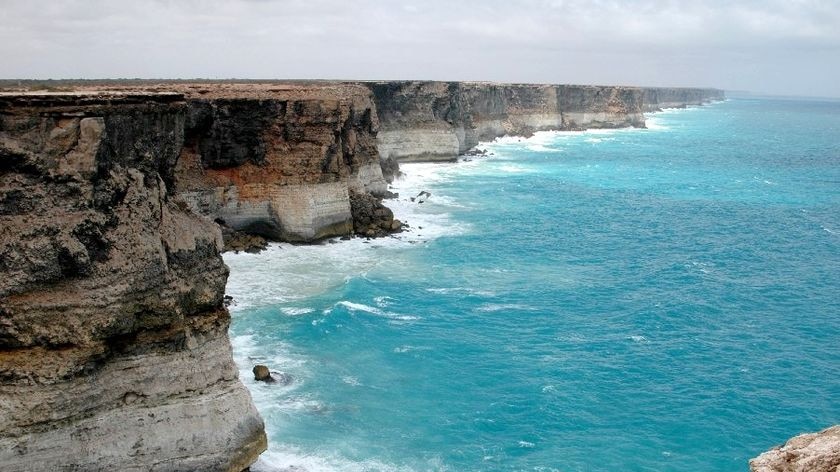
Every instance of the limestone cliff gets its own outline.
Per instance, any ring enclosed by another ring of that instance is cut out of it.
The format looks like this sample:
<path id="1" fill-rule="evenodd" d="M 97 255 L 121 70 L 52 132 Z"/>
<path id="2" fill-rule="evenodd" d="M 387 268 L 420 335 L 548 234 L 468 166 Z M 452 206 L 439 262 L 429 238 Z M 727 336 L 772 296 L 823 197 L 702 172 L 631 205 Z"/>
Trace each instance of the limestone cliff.
<path id="1" fill-rule="evenodd" d="M 726 99 L 723 91 L 718 89 L 696 88 L 644 88 L 642 100 L 643 111 L 656 111 L 667 108 L 683 108 L 687 106 L 696 106 L 705 104 L 711 101 L 718 101 Z"/>
<path id="2" fill-rule="evenodd" d="M 835 472 L 840 471 L 840 424 L 817 433 L 803 434 L 793 438 L 783 445 L 772 449 L 751 460 L 750 465 L 750 472 Z"/>
<path id="3" fill-rule="evenodd" d="M 0 95 L 0 419 L 0 462 L 3 471 L 119 470 L 124 471 L 238 471 L 248 467 L 267 446 L 262 422 L 244 386 L 239 382 L 227 333 L 229 315 L 222 302 L 228 271 L 219 254 L 220 236 L 217 226 L 172 199 L 176 164 L 182 149 L 188 105 L 179 94 L 102 94 Z"/>
<path id="4" fill-rule="evenodd" d="M 402 160 L 453 160 L 461 153 L 483 141 L 506 135 L 528 135 L 540 130 L 575 130 L 594 128 L 644 127 L 644 112 L 664 108 L 696 105 L 723 98 L 723 91 L 712 89 L 645 88 L 609 86 L 503 84 L 463 82 L 370 82 L 366 84 L 372 92 L 381 124 L 376 143 L 382 157 Z"/>
<path id="5" fill-rule="evenodd" d="M 386 189 L 375 142 L 378 120 L 367 89 L 358 86 L 333 84 L 318 87 L 292 86 L 234 86 L 187 89 L 187 119 L 185 129 L 185 142 L 175 174 L 176 191 L 197 212 L 222 221 L 232 228 L 284 241 L 312 241 L 326 237 L 352 233 L 353 227 L 350 202 L 350 192 L 382 194 Z"/>

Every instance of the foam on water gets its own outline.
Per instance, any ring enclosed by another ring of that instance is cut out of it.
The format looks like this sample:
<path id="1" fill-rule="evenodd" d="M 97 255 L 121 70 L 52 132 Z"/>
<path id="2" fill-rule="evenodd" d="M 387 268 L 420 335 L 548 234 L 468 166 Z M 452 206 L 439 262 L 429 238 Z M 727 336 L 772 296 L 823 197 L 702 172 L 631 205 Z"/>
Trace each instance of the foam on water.
<path id="1" fill-rule="evenodd" d="M 319 455 L 292 445 L 278 444 L 261 456 L 258 462 L 250 468 L 255 472 L 398 472 L 413 472 L 410 468 L 398 466 L 371 459 L 355 461 L 333 455 Z"/>
<path id="2" fill-rule="evenodd" d="M 413 321 L 419 319 L 417 316 L 401 314 L 383 310 L 379 308 L 349 301 L 344 300 L 337 303 L 336 306 L 342 306 L 355 313 L 364 313 L 393 320 L 406 321 Z"/>
<path id="3" fill-rule="evenodd" d="M 390 237 L 371 240 L 356 238 L 349 241 L 333 241 L 314 245 L 296 245 L 284 243 L 273 243 L 264 251 L 258 254 L 240 253 L 224 253 L 224 260 L 231 270 L 226 293 L 235 299 L 230 311 L 234 312 L 302 300 L 334 289 L 345 283 L 348 278 L 358 276 L 385 263 L 381 256 L 382 250 L 404 249 L 416 244 L 423 244 L 443 236 L 451 236 L 466 233 L 471 228 L 468 224 L 452 221 L 448 211 L 460 206 L 452 199 L 434 194 L 421 204 L 410 200 L 409 196 L 414 196 L 429 188 L 431 184 L 455 178 L 444 164 L 438 173 L 433 172 L 436 164 L 403 165 L 404 175 L 394 183 L 393 190 L 401 194 L 399 198 L 385 201 L 396 217 L 411 226 L 403 232 Z M 292 316 L 310 313 L 308 308 L 284 307 L 283 313 Z"/>

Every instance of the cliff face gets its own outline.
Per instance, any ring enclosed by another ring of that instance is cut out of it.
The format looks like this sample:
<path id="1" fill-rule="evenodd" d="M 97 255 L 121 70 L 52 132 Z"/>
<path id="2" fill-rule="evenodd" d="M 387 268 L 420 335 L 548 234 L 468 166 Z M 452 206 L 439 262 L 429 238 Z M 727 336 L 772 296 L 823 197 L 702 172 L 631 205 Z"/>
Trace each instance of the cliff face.
<path id="1" fill-rule="evenodd" d="M 386 189 L 375 144 L 378 120 L 366 89 L 350 85 L 333 85 L 320 88 L 273 88 L 256 94 L 252 87 L 232 87 L 207 94 L 192 92 L 188 94 L 185 142 L 175 174 L 176 191 L 197 212 L 219 220 L 236 229 L 286 241 L 311 241 L 326 237 L 351 233 L 353 229 L 349 196 L 351 192 L 383 193 Z"/>
<path id="2" fill-rule="evenodd" d="M 794 437 L 784 444 L 764 453 L 750 461 L 750 472 L 837 472 L 840 468 L 840 424 L 817 433 L 805 434 Z"/>
<path id="3" fill-rule="evenodd" d="M 4 471 L 107 470 L 212 470 L 239 471 L 248 466 L 266 446 L 263 424 L 237 374 L 227 334 L 229 315 L 222 302 L 228 271 L 219 255 L 220 233 L 215 224 L 195 215 L 172 198 L 176 164 L 184 138 L 187 106 L 179 94 L 94 96 L 80 95 L 0 97 L 0 419 L 0 462 Z"/>
<path id="4" fill-rule="evenodd" d="M 506 135 L 528 135 L 540 130 L 576 130 L 590 128 L 644 127 L 644 111 L 700 104 L 723 98 L 722 91 L 711 89 L 678 89 L 599 86 L 503 84 L 453 82 L 366 82 L 372 92 L 381 123 L 377 144 L 381 157 L 402 160 L 450 160 L 482 141 Z"/>
<path id="5" fill-rule="evenodd" d="M 725 99 L 725 95 L 723 91 L 718 89 L 690 88 L 643 88 L 643 111 L 657 111 L 666 108 L 682 108 L 688 106 L 695 106 L 705 104 L 711 101 L 720 101 Z"/>

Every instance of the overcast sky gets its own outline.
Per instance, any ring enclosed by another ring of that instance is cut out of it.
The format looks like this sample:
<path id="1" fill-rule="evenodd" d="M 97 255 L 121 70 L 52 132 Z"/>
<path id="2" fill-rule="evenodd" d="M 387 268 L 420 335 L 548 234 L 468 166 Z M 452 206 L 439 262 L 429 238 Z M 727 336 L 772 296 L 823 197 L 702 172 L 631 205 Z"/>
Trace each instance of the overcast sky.
<path id="1" fill-rule="evenodd" d="M 415 0 L 0 0 L 0 78 L 291 78 L 485 80 L 511 82 L 619 84 L 662 86 L 711 86 L 773 94 L 840 96 L 840 0 L 703 0 L 681 1 L 655 0 L 622 1 L 602 0 Z"/>

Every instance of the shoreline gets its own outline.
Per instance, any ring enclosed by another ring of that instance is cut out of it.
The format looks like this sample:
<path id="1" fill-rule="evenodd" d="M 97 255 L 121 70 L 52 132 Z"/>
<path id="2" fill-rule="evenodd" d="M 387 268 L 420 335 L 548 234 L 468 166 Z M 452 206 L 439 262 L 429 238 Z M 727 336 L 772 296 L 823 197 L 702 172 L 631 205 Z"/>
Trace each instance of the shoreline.
<path id="1" fill-rule="evenodd" d="M 366 273 L 389 262 L 388 252 L 418 249 L 438 238 L 468 234 L 471 228 L 453 220 L 448 212 L 424 211 L 433 207 L 437 210 L 468 205 L 438 193 L 435 184 L 455 180 L 464 170 L 492 164 L 499 155 L 495 149 L 506 144 L 525 144 L 541 145 L 558 136 L 580 137 L 642 132 L 647 128 L 624 128 L 571 131 L 540 131 L 529 137 L 507 136 L 481 143 L 475 148 L 488 150 L 487 156 L 471 156 L 470 161 L 461 156 L 455 162 L 409 162 L 401 165 L 404 176 L 394 181 L 392 191 L 399 193 L 398 199 L 383 200 L 394 212 L 394 216 L 411 225 L 405 232 L 382 238 L 355 237 L 347 241 L 336 237 L 314 244 L 270 243 L 268 249 L 258 254 L 224 254 L 225 261 L 231 269 L 227 295 L 233 295 L 236 305 L 229 307 L 235 323 L 231 331 L 234 356 L 240 369 L 240 376 L 260 409 L 277 409 L 276 401 L 266 397 L 275 388 L 287 389 L 293 400 L 300 382 L 308 382 L 307 378 L 296 378 L 293 372 L 291 384 L 282 386 L 266 385 L 253 381 L 252 364 L 266 363 L 270 368 L 285 372 L 289 369 L 298 373 L 307 362 L 291 344 L 269 358 L 253 354 L 260 349 L 253 334 L 237 334 L 235 325 L 242 312 L 268 310 L 283 304 L 279 316 L 318 316 L 317 312 L 300 302 L 336 290 L 353 277 L 365 277 Z M 292 472 L 324 470 L 355 470 L 357 463 L 344 464 L 340 458 L 314 456 L 292 449 L 271 450 L 273 442 L 269 440 L 269 448 L 251 468 L 256 472 Z M 254 287 L 254 280 L 269 280 L 269 273 L 295 273 L 308 279 L 301 287 L 314 288 L 311 292 L 301 293 L 297 288 L 277 294 L 276 286 Z M 326 407 L 314 400 L 303 398 L 285 406 L 292 414 L 299 409 L 316 411 Z M 236 276 L 238 266 L 251 271 L 258 265 L 265 265 L 266 274 L 242 283 Z M 410 202 L 409 197 L 422 190 L 430 190 L 433 196 L 424 204 Z M 697 109 L 701 107 L 671 109 L 677 112 Z M 337 269 L 323 270 L 318 267 L 337 267 Z M 380 464 L 389 471 L 393 465 Z M 376 307 L 360 307 L 366 310 L 376 310 Z M 339 265 L 349 260 L 353 262 L 343 266 Z"/>

